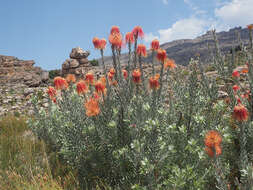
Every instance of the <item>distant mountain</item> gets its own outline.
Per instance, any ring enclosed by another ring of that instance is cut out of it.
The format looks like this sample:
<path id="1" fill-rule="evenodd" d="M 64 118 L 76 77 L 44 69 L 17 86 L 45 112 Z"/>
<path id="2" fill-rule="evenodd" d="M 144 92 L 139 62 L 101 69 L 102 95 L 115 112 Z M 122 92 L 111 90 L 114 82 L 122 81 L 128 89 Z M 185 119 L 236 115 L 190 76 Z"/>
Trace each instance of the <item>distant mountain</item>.
<path id="1" fill-rule="evenodd" d="M 177 64 L 187 66 L 191 58 L 196 56 L 196 54 L 199 54 L 202 61 L 206 61 L 210 60 L 211 56 L 214 51 L 214 42 L 213 38 L 212 31 L 208 31 L 207 33 L 194 39 L 187 39 L 177 40 L 170 42 L 162 44 L 161 48 L 165 49 L 169 58 L 171 58 L 175 60 Z M 238 33 L 241 40 L 244 44 L 249 44 L 249 34 L 247 28 L 242 29 L 241 27 L 237 27 L 226 31 L 220 32 L 216 34 L 218 39 L 220 48 L 222 53 L 229 52 L 233 46 L 237 46 L 241 43 L 238 40 Z M 122 64 L 127 63 L 128 59 L 128 54 L 122 54 L 121 59 Z M 113 59 L 109 56 L 105 58 L 105 64 L 111 64 Z M 144 60 L 147 62 L 151 62 L 151 53 L 152 52 L 148 51 L 148 57 Z M 101 59 L 99 59 L 99 63 L 101 64 Z"/>

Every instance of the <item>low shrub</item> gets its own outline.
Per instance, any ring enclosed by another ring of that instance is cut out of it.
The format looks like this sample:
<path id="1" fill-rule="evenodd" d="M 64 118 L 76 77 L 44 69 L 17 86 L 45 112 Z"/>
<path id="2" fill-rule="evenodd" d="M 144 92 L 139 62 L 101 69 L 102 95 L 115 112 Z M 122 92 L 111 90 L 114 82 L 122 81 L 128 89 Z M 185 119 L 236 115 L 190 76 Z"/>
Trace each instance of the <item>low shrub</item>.
<path id="1" fill-rule="evenodd" d="M 119 28 L 114 26 L 109 37 L 109 41 L 112 48 L 113 68 L 107 71 L 103 61 L 103 53 L 106 43 L 105 39 L 93 38 L 93 45 L 101 52 L 104 76 L 95 81 L 92 73 L 87 73 L 84 81 L 73 82 L 67 83 L 64 78 L 58 77 L 54 79 L 55 88 L 49 87 L 48 91 L 50 104 L 48 109 L 37 109 L 37 96 L 32 97 L 36 112 L 34 120 L 29 120 L 29 125 L 33 132 L 48 143 L 53 149 L 59 155 L 76 170 L 81 189 L 99 188 L 104 189 L 133 189 L 137 190 L 154 189 L 188 189 L 192 190 L 201 189 L 252 189 L 252 132 L 252 100 L 250 92 L 253 88 L 252 49 L 245 49 L 243 61 L 248 61 L 248 72 L 244 78 L 233 74 L 235 68 L 234 59 L 226 63 L 224 58 L 220 53 L 215 33 L 213 31 L 216 48 L 216 55 L 214 64 L 224 89 L 228 95 L 225 99 L 220 96 L 221 85 L 217 83 L 216 79 L 205 75 L 202 63 L 197 59 L 190 62 L 188 72 L 177 68 L 173 60 L 167 58 L 165 50 L 159 48 L 159 42 L 155 41 L 151 42 L 151 50 L 153 58 L 151 76 L 145 76 L 143 68 L 143 57 L 147 56 L 146 47 L 138 43 L 138 38 L 144 35 L 141 27 L 137 26 L 132 32 L 126 35 L 126 39 L 130 56 L 126 70 L 122 69 L 120 61 L 122 38 Z M 160 63 L 160 71 L 154 70 L 154 61 Z M 240 85 L 242 81 L 249 86 L 244 88 Z M 133 43 L 134 51 L 130 52 Z M 241 86 L 235 88 L 233 85 Z"/>

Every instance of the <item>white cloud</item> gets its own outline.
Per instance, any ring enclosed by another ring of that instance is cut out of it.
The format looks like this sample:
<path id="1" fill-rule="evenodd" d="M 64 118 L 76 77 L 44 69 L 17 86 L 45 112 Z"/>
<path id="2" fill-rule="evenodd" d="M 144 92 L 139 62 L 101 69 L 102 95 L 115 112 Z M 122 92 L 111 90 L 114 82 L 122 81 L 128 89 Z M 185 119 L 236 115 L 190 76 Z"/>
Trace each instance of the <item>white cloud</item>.
<path id="1" fill-rule="evenodd" d="M 145 33 L 144 40 L 146 42 L 150 42 L 155 39 L 159 39 L 159 37 L 154 35 L 151 33 Z"/>
<path id="2" fill-rule="evenodd" d="M 231 27 L 237 26 L 239 25 L 244 27 L 248 24 L 251 24 L 253 21 L 253 10 L 252 12 L 253 4 L 253 0 L 233 0 L 224 4 L 220 7 L 215 9 L 215 16 L 223 22 L 230 26 Z"/>
<path id="3" fill-rule="evenodd" d="M 208 15 L 206 11 L 201 9 L 194 4 L 192 0 L 184 0 L 184 3 L 188 5 L 194 12 L 191 17 L 183 19 L 177 21 L 170 27 L 166 29 L 161 29 L 157 31 L 157 34 L 150 33 L 146 34 L 145 39 L 144 37 L 145 42 L 150 42 L 156 38 L 162 43 L 168 42 L 173 40 L 182 39 L 191 39 L 203 34 L 208 30 L 212 29 L 216 29 L 217 32 L 227 30 L 232 27 L 239 26 L 245 27 L 247 25 L 253 23 L 253 10 L 252 12 L 253 4 L 253 0 L 214 0 L 216 7 L 213 11 L 215 17 L 212 18 L 206 19 Z M 163 0 L 164 3 L 167 4 L 169 0 Z"/>
<path id="4" fill-rule="evenodd" d="M 168 4 L 168 0 L 162 0 L 163 3 L 167 5 Z"/>
<path id="5" fill-rule="evenodd" d="M 151 33 L 147 34 L 145 38 L 145 40 L 146 42 L 151 41 L 155 38 L 158 38 L 161 44 L 162 43 L 168 42 L 170 41 L 180 39 L 191 39 L 196 37 L 206 32 L 210 25 L 210 21 L 207 21 L 203 19 L 199 19 L 194 17 L 191 18 L 179 20 L 173 24 L 170 28 L 158 30 L 159 38 Z"/>

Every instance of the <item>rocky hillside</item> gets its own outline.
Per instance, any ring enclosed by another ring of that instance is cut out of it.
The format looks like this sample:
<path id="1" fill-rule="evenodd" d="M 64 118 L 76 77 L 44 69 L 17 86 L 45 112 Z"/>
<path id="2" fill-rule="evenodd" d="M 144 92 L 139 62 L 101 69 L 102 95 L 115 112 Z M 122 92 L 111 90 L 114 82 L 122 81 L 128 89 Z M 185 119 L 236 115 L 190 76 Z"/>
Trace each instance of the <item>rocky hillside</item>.
<path id="1" fill-rule="evenodd" d="M 49 79 L 47 71 L 43 71 L 40 67 L 34 67 L 35 62 L 32 60 L 21 60 L 17 58 L 12 56 L 8 56 L 0 55 L 0 116 L 10 112 L 17 113 L 32 113 L 31 102 L 30 96 L 34 93 L 38 93 L 41 97 L 41 105 L 46 106 L 45 89 L 47 85 L 48 79 Z"/>
<path id="2" fill-rule="evenodd" d="M 214 52 L 214 42 L 212 32 L 208 31 L 207 33 L 194 39 L 185 39 L 172 41 L 161 45 L 161 48 L 165 49 L 168 55 L 168 57 L 174 59 L 178 65 L 188 65 L 190 59 L 198 54 L 199 54 L 202 61 L 207 62 L 213 57 L 209 56 Z M 232 47 L 240 44 L 238 40 L 238 33 L 241 39 L 244 44 L 248 44 L 249 40 L 249 36 L 247 28 L 242 29 L 241 27 L 230 29 L 230 30 L 226 32 L 221 32 L 217 33 L 217 40 L 218 38 L 220 48 L 223 54 L 225 54 L 230 51 Z M 127 63 L 128 59 L 128 54 L 123 54 L 121 60 L 123 63 Z M 111 64 L 112 60 L 111 57 L 105 57 L 105 64 Z M 148 51 L 148 56 L 146 59 L 147 63 L 151 61 L 151 53 L 152 52 Z M 101 63 L 101 60 L 98 61 Z M 209 50 L 208 48 L 209 45 Z"/>

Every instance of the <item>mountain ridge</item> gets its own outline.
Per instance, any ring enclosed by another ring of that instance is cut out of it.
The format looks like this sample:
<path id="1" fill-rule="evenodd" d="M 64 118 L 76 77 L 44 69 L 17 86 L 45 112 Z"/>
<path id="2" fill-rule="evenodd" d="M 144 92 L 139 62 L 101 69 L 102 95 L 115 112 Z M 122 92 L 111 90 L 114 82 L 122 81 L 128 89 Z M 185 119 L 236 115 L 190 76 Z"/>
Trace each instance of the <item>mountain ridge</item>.
<path id="1" fill-rule="evenodd" d="M 207 31 L 206 33 L 193 39 L 180 39 L 165 43 L 160 45 L 160 47 L 166 50 L 168 57 L 175 60 L 177 64 L 185 66 L 189 63 L 190 59 L 194 57 L 198 54 L 202 62 L 209 62 L 212 57 L 210 54 L 214 53 L 215 43 L 213 37 L 212 31 Z M 231 29 L 228 31 L 224 31 L 216 33 L 219 44 L 220 49 L 222 54 L 228 53 L 233 47 L 241 45 L 238 39 L 239 34 L 242 44 L 249 44 L 249 39 L 248 28 L 236 27 Z M 126 64 L 128 60 L 128 53 L 122 54 L 120 59 L 123 64 Z M 148 56 L 143 60 L 146 62 L 151 62 L 152 58 L 151 57 L 151 50 L 147 50 Z M 112 62 L 112 57 L 107 55 L 104 59 L 106 65 L 111 64 Z M 98 60 L 100 64 L 103 64 L 100 57 Z"/>

